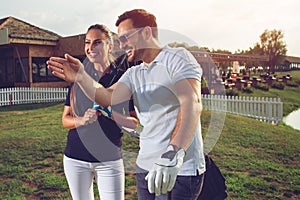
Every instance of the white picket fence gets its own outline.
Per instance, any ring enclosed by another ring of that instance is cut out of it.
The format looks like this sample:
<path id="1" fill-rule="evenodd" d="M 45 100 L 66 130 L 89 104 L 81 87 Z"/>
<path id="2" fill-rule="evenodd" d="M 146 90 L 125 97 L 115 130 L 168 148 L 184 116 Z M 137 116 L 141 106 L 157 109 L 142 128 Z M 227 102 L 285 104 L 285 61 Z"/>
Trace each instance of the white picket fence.
<path id="1" fill-rule="evenodd" d="M 268 122 L 277 124 L 282 121 L 283 115 L 283 105 L 279 98 L 248 97 L 242 96 L 243 97 L 236 96 L 214 95 L 203 94 L 202 97 L 203 110 L 222 112 L 230 113 L 249 117 Z M 65 100 L 67 92 L 67 88 L 17 88 L 6 88 L 0 89 L 0 106 L 34 103 L 58 102 L 62 102 Z"/>
<path id="2" fill-rule="evenodd" d="M 223 112 L 245 116 L 272 123 L 277 124 L 282 121 L 283 115 L 283 104 L 279 98 L 257 97 L 236 96 L 214 95 L 210 95 L 204 94 L 202 96 L 203 110 L 215 111 L 219 112 Z"/>
<path id="3" fill-rule="evenodd" d="M 57 102 L 64 101 L 66 97 L 67 92 L 67 88 L 37 88 L 19 87 L 15 87 L 13 88 L 4 88 L 0 89 L 0 106 L 15 105 L 19 104 L 40 103 L 53 102 Z"/>

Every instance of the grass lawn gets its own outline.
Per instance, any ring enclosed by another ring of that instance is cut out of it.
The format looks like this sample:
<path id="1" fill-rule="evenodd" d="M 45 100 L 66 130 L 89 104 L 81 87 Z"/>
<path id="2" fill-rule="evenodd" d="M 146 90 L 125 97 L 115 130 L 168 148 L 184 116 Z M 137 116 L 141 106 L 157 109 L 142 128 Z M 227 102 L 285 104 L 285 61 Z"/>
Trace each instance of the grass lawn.
<path id="1" fill-rule="evenodd" d="M 214 160 L 220 168 L 227 180 L 229 199 L 237 200 L 254 199 L 300 199 L 300 132 L 284 124 L 274 125 L 244 117 L 227 114 L 221 135 L 216 145 L 210 153 Z M 61 126 L 61 114 L 63 110 L 63 103 L 54 104 L 21 105 L 10 107 L 0 107 L 0 161 L 0 199 L 10 199 L 14 200 L 31 199 L 71 199 L 66 180 L 63 171 L 62 160 L 67 134 L 67 130 Z M 126 199 L 136 199 L 136 194 L 134 174 L 134 160 L 138 147 L 137 139 L 124 135 L 123 139 L 124 157 L 126 169 Z M 287 108 L 286 113 L 300 107 L 300 93 L 299 88 L 286 88 L 282 91 L 271 90 L 268 95 L 275 95 L 281 98 Z M 205 111 L 201 117 L 203 134 L 206 135 L 212 122 L 212 113 Z M 257 94 L 261 97 L 261 91 L 255 91 L 252 95 Z M 298 77 L 300 81 L 300 71 L 292 77 Z M 94 187 L 96 195 L 98 190 Z"/>
<path id="2" fill-rule="evenodd" d="M 300 199 L 300 131 L 295 130 L 283 124 L 273 125 L 248 118 L 227 114 L 224 127 L 221 135 L 214 149 L 210 153 L 223 172 L 227 180 L 229 199 Z M 63 104 L 42 104 L 34 106 L 28 105 L 1 108 L 0 117 L 0 147 L 1 151 L 0 178 L 0 199 L 70 199 L 67 183 L 63 172 L 62 159 L 67 132 L 62 126 L 60 120 Z M 137 152 L 138 144 L 136 139 L 124 135 L 124 149 L 127 166 L 135 163 L 129 158 Z M 135 182 L 132 169 L 127 167 L 126 180 L 126 199 L 135 199 Z M 211 112 L 204 112 L 202 118 L 203 132 L 206 133 L 210 122 Z"/>

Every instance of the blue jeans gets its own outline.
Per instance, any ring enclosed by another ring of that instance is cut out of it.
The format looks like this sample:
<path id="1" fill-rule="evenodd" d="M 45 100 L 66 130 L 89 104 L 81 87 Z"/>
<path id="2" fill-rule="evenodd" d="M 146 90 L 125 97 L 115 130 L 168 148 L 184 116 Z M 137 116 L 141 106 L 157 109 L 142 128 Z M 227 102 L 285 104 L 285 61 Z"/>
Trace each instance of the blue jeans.
<path id="1" fill-rule="evenodd" d="M 174 187 L 171 192 L 170 192 L 166 195 L 155 196 L 155 194 L 154 194 L 149 193 L 147 181 L 146 182 L 145 178 L 148 173 L 149 172 L 141 172 L 141 169 L 139 168 L 136 173 L 137 187 L 138 199 L 141 200 L 197 200 L 197 199 L 200 194 L 202 188 L 203 180 L 203 174 L 195 176 L 177 176 L 176 182 Z"/>

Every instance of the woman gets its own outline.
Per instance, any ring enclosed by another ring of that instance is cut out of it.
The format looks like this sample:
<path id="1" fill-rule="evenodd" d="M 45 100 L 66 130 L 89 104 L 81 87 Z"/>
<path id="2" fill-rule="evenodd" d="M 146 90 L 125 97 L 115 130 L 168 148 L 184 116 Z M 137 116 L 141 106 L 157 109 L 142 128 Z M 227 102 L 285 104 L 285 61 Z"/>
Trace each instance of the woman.
<path id="1" fill-rule="evenodd" d="M 93 186 L 93 178 L 97 182 L 99 193 L 101 200 L 120 200 L 124 199 L 124 167 L 121 152 L 121 140 L 122 132 L 120 127 L 113 120 L 114 112 L 112 116 L 108 108 L 102 108 L 94 104 L 94 102 L 87 98 L 81 90 L 76 84 L 71 84 L 69 90 L 62 116 L 62 122 L 64 127 L 69 129 L 67 144 L 64 153 L 64 169 L 73 200 L 85 200 L 94 199 Z M 86 33 L 85 44 L 85 53 L 88 59 L 85 63 L 85 70 L 97 81 L 107 87 L 116 82 L 124 72 L 124 67 L 128 66 L 127 59 L 122 59 L 121 63 L 113 62 L 111 54 L 113 47 L 113 41 L 111 32 L 103 25 L 96 24 L 90 27 Z M 118 121 L 122 121 L 122 125 L 132 128 L 137 127 L 137 120 L 132 117 L 126 117 L 116 113 Z"/>

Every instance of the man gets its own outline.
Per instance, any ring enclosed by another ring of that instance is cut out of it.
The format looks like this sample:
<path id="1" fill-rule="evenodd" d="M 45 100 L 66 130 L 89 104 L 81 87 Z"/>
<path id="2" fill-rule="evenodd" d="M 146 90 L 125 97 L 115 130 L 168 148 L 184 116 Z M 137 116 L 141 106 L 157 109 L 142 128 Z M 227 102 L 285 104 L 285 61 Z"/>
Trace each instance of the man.
<path id="1" fill-rule="evenodd" d="M 167 46 L 161 47 L 158 41 L 158 32 L 155 16 L 142 9 L 136 9 L 126 12 L 119 17 L 116 23 L 121 48 L 127 52 L 129 61 L 142 60 L 141 64 L 133 67 L 126 71 L 119 81 L 108 89 L 92 80 L 84 71 L 81 63 L 69 55 L 64 58 L 51 58 L 48 62 L 48 68 L 52 70 L 54 75 L 68 81 L 76 81 L 86 94 L 102 106 L 116 105 L 129 99 L 133 96 L 136 111 L 139 119 L 144 128 L 140 134 L 140 148 L 137 160 L 137 182 L 138 198 L 142 200 L 149 199 L 164 199 L 168 198 L 182 200 L 189 200 L 196 199 L 200 194 L 205 167 L 200 122 L 200 117 L 202 109 L 201 102 L 200 86 L 202 71 L 194 57 L 186 50 L 182 48 L 171 49 Z"/>

